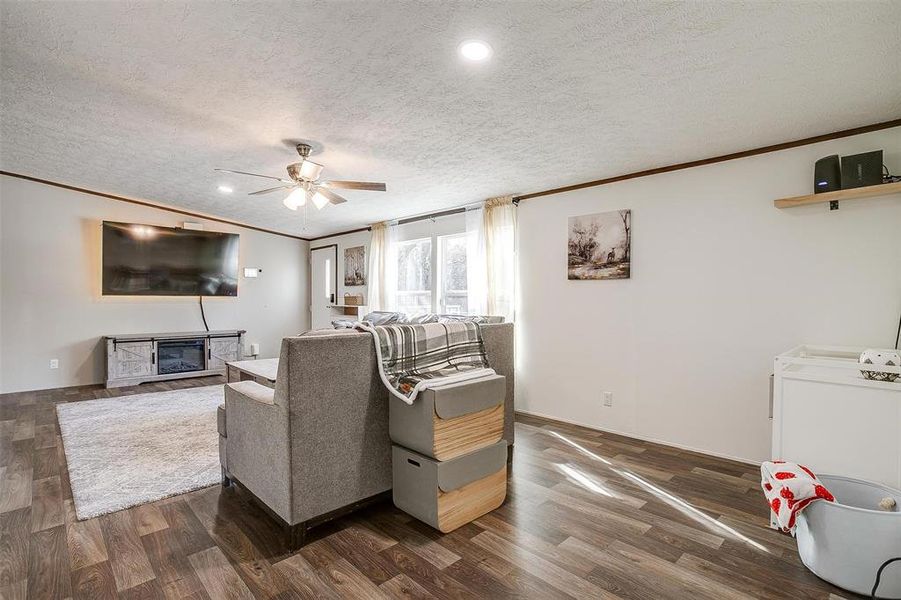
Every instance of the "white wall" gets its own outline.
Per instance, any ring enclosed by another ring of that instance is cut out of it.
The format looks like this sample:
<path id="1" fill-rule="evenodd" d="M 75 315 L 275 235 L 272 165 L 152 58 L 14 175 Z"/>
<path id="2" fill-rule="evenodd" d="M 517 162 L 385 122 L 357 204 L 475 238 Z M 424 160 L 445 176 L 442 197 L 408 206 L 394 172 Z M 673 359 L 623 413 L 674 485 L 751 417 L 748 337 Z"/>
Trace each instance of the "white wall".
<path id="1" fill-rule="evenodd" d="M 0 392 L 51 388 L 102 382 L 104 373 L 104 355 L 100 338 L 105 334 L 204 330 L 196 298 L 103 297 L 100 293 L 100 221 L 110 220 L 179 227 L 186 220 L 204 223 L 207 230 L 240 233 L 240 267 L 260 267 L 263 271 L 259 279 L 240 278 L 238 298 L 204 298 L 207 320 L 211 329 L 247 329 L 246 343 L 260 342 L 262 357 L 277 357 L 281 338 L 309 329 L 309 244 L 304 241 L 85 194 L 0 175 L 0 356 Z M 57 371 L 47 368 L 52 357 L 60 360 Z"/>
<path id="2" fill-rule="evenodd" d="M 520 307 L 518 312 L 517 409 L 709 452 L 757 461 L 769 457 L 768 378 L 775 354 L 801 343 L 892 347 L 901 307 L 901 195 L 842 203 L 839 211 L 829 212 L 827 204 L 783 210 L 773 208 L 775 198 L 810 193 L 814 160 L 830 154 L 847 154 L 885 148 L 888 167 L 901 174 L 901 127 L 800 148 L 524 201 L 519 208 Z M 567 217 L 624 208 L 633 210 L 632 278 L 618 281 L 567 281 Z M 603 408 L 602 391 L 613 391 L 614 407 Z"/>

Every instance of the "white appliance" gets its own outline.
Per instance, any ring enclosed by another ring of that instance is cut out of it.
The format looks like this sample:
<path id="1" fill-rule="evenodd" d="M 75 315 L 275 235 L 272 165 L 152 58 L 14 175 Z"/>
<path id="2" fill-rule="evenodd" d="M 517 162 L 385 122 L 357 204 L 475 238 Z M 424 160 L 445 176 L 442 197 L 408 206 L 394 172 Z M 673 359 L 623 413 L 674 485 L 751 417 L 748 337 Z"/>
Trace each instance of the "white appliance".
<path id="1" fill-rule="evenodd" d="M 860 372 L 859 355 L 865 348 L 802 345 L 777 356 L 774 362 L 772 457 L 802 464 L 816 472 L 873 481 L 896 488 L 901 487 L 901 377 L 894 382 L 876 381 L 864 378 Z M 901 367 L 867 365 L 866 369 L 901 374 Z"/>

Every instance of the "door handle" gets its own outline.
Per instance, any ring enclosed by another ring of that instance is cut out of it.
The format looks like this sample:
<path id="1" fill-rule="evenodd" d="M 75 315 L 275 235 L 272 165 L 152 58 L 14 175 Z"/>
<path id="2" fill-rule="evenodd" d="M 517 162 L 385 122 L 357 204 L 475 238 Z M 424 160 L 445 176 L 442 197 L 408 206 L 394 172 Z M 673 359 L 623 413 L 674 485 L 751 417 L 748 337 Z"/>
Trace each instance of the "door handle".
<path id="1" fill-rule="evenodd" d="M 333 292 L 330 296 L 330 303 L 335 304 L 336 298 L 335 300 L 335 295 Z"/>

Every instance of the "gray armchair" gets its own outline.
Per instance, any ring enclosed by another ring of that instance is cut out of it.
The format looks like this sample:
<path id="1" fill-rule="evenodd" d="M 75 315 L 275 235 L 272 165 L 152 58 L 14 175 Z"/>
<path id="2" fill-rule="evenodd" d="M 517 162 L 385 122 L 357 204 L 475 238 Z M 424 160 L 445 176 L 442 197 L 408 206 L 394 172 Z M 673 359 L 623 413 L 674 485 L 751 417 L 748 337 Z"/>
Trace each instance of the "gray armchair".
<path id="1" fill-rule="evenodd" d="M 387 391 L 379 378 L 372 338 L 368 333 L 341 331 L 283 339 L 275 390 L 249 380 L 225 385 L 225 410 L 220 416 L 220 457 L 224 485 L 237 481 L 292 532 L 292 545 L 302 544 L 307 528 L 381 496 L 391 489 L 391 444 L 388 433 L 388 412 Z M 492 324 L 481 326 L 489 364 L 508 380 L 505 410 L 505 439 L 513 446 L 513 324 Z"/>

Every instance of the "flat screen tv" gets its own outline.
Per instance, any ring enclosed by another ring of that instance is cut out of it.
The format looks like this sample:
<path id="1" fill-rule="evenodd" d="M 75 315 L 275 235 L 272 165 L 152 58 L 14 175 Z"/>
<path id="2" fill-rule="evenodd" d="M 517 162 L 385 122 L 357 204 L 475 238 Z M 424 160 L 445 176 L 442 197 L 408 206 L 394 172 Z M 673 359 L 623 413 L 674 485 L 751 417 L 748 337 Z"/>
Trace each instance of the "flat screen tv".
<path id="1" fill-rule="evenodd" d="M 207 296 L 237 296 L 237 288 L 239 249 L 239 235 L 233 234 L 104 221 L 102 237 L 102 295 Z"/>

